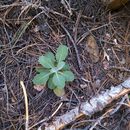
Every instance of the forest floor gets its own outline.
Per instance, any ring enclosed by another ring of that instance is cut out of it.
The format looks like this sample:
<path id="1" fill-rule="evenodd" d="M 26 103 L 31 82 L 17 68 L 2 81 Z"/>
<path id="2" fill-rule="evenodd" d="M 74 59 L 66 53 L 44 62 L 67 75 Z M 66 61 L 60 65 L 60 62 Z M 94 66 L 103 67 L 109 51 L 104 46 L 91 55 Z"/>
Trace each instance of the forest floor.
<path id="1" fill-rule="evenodd" d="M 53 0 L 43 1 L 37 0 L 32 1 L 26 0 L 0 0 L 0 130 L 24 130 L 25 120 L 24 116 L 25 114 L 25 105 L 23 92 L 20 81 L 24 82 L 26 88 L 29 104 L 28 103 L 29 119 L 29 125 L 30 127 L 42 120 L 52 115 L 52 113 L 56 111 L 61 102 L 63 102 L 63 104 L 58 111 L 52 118 L 61 115 L 74 108 L 78 105 L 105 90 L 122 82 L 129 77 L 130 71 L 130 2 L 124 7 L 114 11 L 109 11 L 99 2 L 90 2 L 90 0 L 73 0 L 69 3 L 64 3 L 59 0 Z M 46 87 L 41 91 L 37 91 L 34 87 L 32 80 L 36 73 L 35 69 L 38 65 L 38 57 L 44 54 L 48 51 L 54 52 L 61 43 L 67 45 L 69 49 L 69 55 L 67 60 L 75 76 L 75 80 L 65 86 L 65 94 L 64 98 L 57 97 L 51 90 Z M 95 130 L 126 130 L 130 129 L 130 109 L 126 106 L 122 105 L 114 114 L 104 118 L 101 122 L 96 125 Z M 78 122 L 73 122 L 73 128 L 80 128 L 88 130 L 104 112 L 100 112 L 89 119 L 82 119 Z M 44 125 L 45 121 L 32 128 L 32 130 Z M 115 104 L 113 103 L 109 109 L 113 108 Z M 118 102 L 119 104 L 121 99 L 120 98 Z M 67 128 L 70 129 L 72 125 Z"/>

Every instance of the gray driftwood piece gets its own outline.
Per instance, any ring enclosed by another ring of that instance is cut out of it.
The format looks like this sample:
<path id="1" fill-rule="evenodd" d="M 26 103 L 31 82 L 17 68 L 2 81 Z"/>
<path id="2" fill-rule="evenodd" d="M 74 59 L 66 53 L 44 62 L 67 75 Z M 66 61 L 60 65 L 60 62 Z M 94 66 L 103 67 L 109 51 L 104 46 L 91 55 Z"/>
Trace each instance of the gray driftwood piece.
<path id="1" fill-rule="evenodd" d="M 61 116 L 57 117 L 56 118 L 52 123 L 46 126 L 45 129 L 46 130 L 59 130 L 68 124 L 75 120 L 79 117 L 83 115 L 90 116 L 91 116 L 95 113 L 101 111 L 109 104 L 114 100 L 117 99 L 126 94 L 129 92 L 130 92 L 130 78 L 127 79 L 127 80 L 120 84 L 114 87 L 113 85 L 110 90 L 106 90 L 106 91 L 101 93 L 97 96 L 92 98 L 89 102 L 87 101 L 83 103 L 82 103 L 80 107 L 79 106 L 74 109 L 73 109 L 69 112 Z"/>

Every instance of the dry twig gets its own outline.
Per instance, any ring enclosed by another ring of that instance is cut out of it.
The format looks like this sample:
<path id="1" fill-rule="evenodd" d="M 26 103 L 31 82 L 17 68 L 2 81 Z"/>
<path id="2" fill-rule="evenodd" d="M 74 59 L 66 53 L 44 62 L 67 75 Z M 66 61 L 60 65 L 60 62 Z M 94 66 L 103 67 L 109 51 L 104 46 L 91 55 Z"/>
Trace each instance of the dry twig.
<path id="1" fill-rule="evenodd" d="M 63 102 L 61 102 L 57 109 L 52 113 L 52 115 L 47 118 L 45 118 L 35 124 L 28 129 L 30 130 L 36 126 L 42 123 L 51 119 L 59 110 L 63 104 Z M 40 127 L 41 127 L 41 126 L 40 125 Z"/>
<path id="2" fill-rule="evenodd" d="M 74 47 L 77 59 L 79 67 L 79 68 L 82 72 L 83 68 L 83 67 L 81 63 L 81 59 L 80 59 L 78 50 L 75 42 L 70 34 L 66 28 L 61 24 L 60 23 L 61 26 L 64 30 L 70 39 Z"/>

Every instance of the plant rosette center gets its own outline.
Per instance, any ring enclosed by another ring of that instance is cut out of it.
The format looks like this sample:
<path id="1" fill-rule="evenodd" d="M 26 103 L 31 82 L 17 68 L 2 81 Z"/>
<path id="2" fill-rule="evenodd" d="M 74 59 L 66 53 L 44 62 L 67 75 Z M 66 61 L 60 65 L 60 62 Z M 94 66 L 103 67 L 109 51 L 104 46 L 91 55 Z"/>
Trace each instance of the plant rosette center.
<path id="1" fill-rule="evenodd" d="M 65 63 L 66 62 L 61 62 L 59 63 L 58 63 L 57 67 L 53 67 L 50 71 L 51 73 L 55 73 L 59 71 L 64 67 Z"/>

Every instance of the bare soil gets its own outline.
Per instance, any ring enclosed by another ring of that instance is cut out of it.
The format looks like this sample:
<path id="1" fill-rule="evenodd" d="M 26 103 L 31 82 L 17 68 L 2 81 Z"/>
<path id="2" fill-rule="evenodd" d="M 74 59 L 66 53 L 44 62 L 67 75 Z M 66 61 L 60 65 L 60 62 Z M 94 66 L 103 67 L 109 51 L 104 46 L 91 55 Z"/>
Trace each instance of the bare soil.
<path id="1" fill-rule="evenodd" d="M 1 0 L 0 3 L 0 130 L 23 130 L 25 121 L 24 114 L 25 116 L 25 107 L 23 91 L 20 85 L 20 81 L 23 81 L 26 87 L 29 103 L 29 126 L 32 126 L 41 120 L 50 116 L 58 107 L 61 102 L 63 102 L 63 104 L 59 111 L 53 117 L 61 115 L 70 110 L 84 101 L 88 100 L 102 91 L 104 91 L 113 85 L 117 85 L 129 77 L 130 71 L 130 1 L 126 6 L 114 11 L 109 11 L 103 6 L 101 2 L 86 0 L 71 0 L 69 4 L 71 8 L 67 8 L 58 0 L 40 1 L 32 0 Z M 46 87 L 40 92 L 34 89 L 32 81 L 33 78 L 36 73 L 35 68 L 38 64 L 38 57 L 48 51 L 54 52 L 61 43 L 66 44 L 69 48 L 69 55 L 66 61 L 70 64 L 71 70 L 75 73 L 75 78 L 74 82 L 67 84 L 65 88 L 66 92 L 64 98 L 59 98 L 50 90 Z M 95 128 L 95 130 L 130 130 L 130 112 L 128 106 L 122 106 L 113 114 L 103 119 Z M 93 62 L 86 48 L 87 38 L 91 34 L 95 39 L 98 45 L 99 51 L 99 61 L 96 63 Z M 88 130 L 103 113 L 103 112 L 95 114 L 90 120 L 84 118 L 68 127 L 81 128 Z M 45 121 L 31 129 L 36 129 L 40 126 L 44 125 Z M 108 108 L 110 109 L 115 107 L 116 103 Z M 105 51 L 108 56 L 103 56 Z"/>

